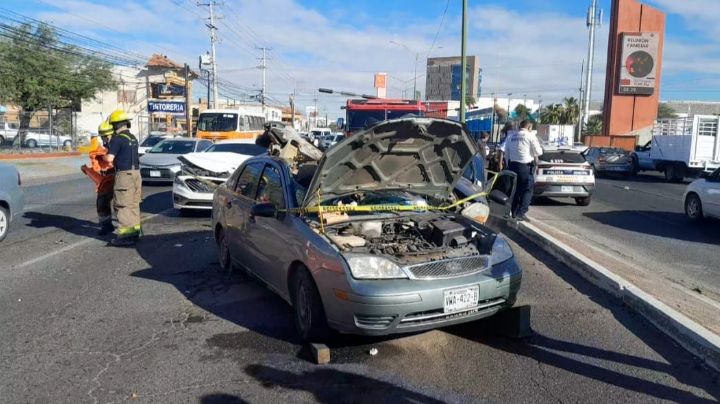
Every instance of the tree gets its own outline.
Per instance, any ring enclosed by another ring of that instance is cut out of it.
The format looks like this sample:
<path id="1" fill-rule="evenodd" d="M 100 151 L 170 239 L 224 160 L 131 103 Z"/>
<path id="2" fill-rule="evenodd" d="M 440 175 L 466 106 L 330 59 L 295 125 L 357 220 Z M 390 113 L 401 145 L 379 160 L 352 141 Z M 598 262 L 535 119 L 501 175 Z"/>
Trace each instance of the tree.
<path id="1" fill-rule="evenodd" d="M 565 98 L 562 105 L 561 124 L 566 125 L 576 125 L 579 121 L 579 117 L 580 107 L 577 99 L 572 97 L 568 98 Z"/>
<path id="2" fill-rule="evenodd" d="M 540 114 L 541 122 L 545 124 L 554 124 L 556 125 L 561 123 L 563 112 L 563 106 L 560 104 L 551 104 L 546 107 Z"/>
<path id="3" fill-rule="evenodd" d="M 468 106 L 474 106 L 476 103 L 476 99 L 471 95 L 466 95 L 466 99 L 465 97 L 467 107 Z"/>
<path id="4" fill-rule="evenodd" d="M 529 119 L 532 120 L 531 113 L 530 109 L 526 106 L 522 104 L 518 104 L 515 109 L 514 111 L 516 120 L 521 121 Z"/>
<path id="5" fill-rule="evenodd" d="M 497 121 L 500 122 L 507 120 L 508 116 L 508 115 L 507 111 L 503 108 L 495 104 L 494 106 L 494 110 L 495 114 L 497 117 Z"/>
<path id="6" fill-rule="evenodd" d="M 84 54 L 74 47 L 60 42 L 53 28 L 45 24 L 40 24 L 35 28 L 28 23 L 10 29 L 9 39 L 0 41 L 0 102 L 16 104 L 21 110 L 19 134 L 15 140 L 15 144 L 23 144 L 30 121 L 34 112 L 51 108 L 67 108 L 79 103 L 81 99 L 93 98 L 99 91 L 116 87 L 112 73 L 112 66 L 96 57 Z"/>
<path id="7" fill-rule="evenodd" d="M 675 110 L 668 104 L 666 103 L 660 103 L 658 106 L 658 110 L 657 119 L 674 119 L 678 117 Z"/>
<path id="8" fill-rule="evenodd" d="M 589 118 L 587 123 L 583 127 L 582 135 L 585 136 L 594 135 L 598 135 L 602 134 L 603 128 L 603 115 L 594 115 Z"/>

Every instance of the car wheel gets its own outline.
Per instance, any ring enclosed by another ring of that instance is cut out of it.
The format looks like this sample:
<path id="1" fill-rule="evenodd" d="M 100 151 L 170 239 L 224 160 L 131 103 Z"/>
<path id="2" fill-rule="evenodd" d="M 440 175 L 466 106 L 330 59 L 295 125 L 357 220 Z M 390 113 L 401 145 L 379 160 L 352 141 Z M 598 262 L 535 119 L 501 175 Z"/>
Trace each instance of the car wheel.
<path id="1" fill-rule="evenodd" d="M 692 193 L 686 197 L 685 204 L 685 211 L 686 215 L 690 221 L 697 222 L 703 219 L 704 215 L 703 214 L 702 203 L 699 197 L 696 194 Z"/>
<path id="2" fill-rule="evenodd" d="M 3 241 L 6 237 L 8 233 L 9 229 L 9 213 L 7 209 L 1 206 L 0 207 L 0 241 Z"/>
<path id="3" fill-rule="evenodd" d="M 320 342 L 328 335 L 329 331 L 321 299 L 316 286 L 311 276 L 308 271 L 303 268 L 297 271 L 292 279 L 292 298 L 295 326 L 299 336 L 305 341 L 312 342 Z"/>
<path id="4" fill-rule="evenodd" d="M 601 177 L 601 173 L 597 170 L 596 166 L 594 164 L 591 166 L 594 176 L 598 178 Z"/>
<path id="5" fill-rule="evenodd" d="M 26 146 L 29 148 L 33 148 L 37 147 L 37 141 L 34 140 L 34 139 L 30 139 L 26 141 Z"/>
<path id="6" fill-rule="evenodd" d="M 579 198 L 575 198 L 576 204 L 579 206 L 589 206 L 591 201 L 591 197 L 577 197 Z"/>
<path id="7" fill-rule="evenodd" d="M 65 140 L 67 141 L 63 142 L 63 147 L 66 148 L 70 148 L 72 145 L 72 141 L 70 140 Z"/>
<path id="8" fill-rule="evenodd" d="M 639 163 L 637 157 L 631 157 L 631 165 L 632 167 L 630 175 L 636 175 L 638 174 L 640 170 Z"/>
<path id="9" fill-rule="evenodd" d="M 230 252 L 228 240 L 225 232 L 221 227 L 218 231 L 216 238 L 216 241 L 218 249 L 218 259 L 220 268 L 227 271 L 231 274 L 233 267 Z"/>
<path id="10" fill-rule="evenodd" d="M 5 142 L 5 138 L 2 136 L 0 136 L 0 145 L 3 145 Z"/>

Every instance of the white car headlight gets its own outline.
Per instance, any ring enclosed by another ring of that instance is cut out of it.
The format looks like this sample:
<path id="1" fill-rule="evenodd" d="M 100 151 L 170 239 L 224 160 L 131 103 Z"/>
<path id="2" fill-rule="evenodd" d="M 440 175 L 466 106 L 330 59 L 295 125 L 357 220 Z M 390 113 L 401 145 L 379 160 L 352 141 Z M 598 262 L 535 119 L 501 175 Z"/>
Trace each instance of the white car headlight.
<path id="1" fill-rule="evenodd" d="M 490 262 L 491 266 L 497 265 L 509 260 L 513 258 L 514 254 L 510 246 L 506 240 L 501 237 L 497 237 L 493 245 L 491 255 Z"/>
<path id="2" fill-rule="evenodd" d="M 382 257 L 361 255 L 362 256 L 352 256 L 346 257 L 349 266 L 353 277 L 357 279 L 402 279 L 407 278 L 407 274 L 397 265 L 391 261 Z"/>
<path id="3" fill-rule="evenodd" d="M 181 171 L 181 165 L 177 164 L 179 165 L 173 165 L 168 168 L 172 171 L 172 172 L 177 173 Z"/>

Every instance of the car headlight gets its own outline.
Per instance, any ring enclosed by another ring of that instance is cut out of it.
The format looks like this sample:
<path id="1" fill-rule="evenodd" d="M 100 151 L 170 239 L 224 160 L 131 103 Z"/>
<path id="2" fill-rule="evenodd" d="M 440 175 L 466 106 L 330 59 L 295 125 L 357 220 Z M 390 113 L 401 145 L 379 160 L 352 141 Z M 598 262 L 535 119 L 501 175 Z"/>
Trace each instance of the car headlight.
<path id="1" fill-rule="evenodd" d="M 493 245 L 490 260 L 491 266 L 497 265 L 512 259 L 514 255 L 512 250 L 510 246 L 506 240 L 501 237 L 497 237 Z"/>
<path id="2" fill-rule="evenodd" d="M 352 276 L 357 279 L 402 279 L 407 278 L 407 274 L 395 263 L 385 258 L 374 256 L 352 256 L 346 257 Z"/>
<path id="3" fill-rule="evenodd" d="M 173 165 L 169 167 L 169 170 L 175 173 L 177 173 L 181 171 L 181 165 Z"/>

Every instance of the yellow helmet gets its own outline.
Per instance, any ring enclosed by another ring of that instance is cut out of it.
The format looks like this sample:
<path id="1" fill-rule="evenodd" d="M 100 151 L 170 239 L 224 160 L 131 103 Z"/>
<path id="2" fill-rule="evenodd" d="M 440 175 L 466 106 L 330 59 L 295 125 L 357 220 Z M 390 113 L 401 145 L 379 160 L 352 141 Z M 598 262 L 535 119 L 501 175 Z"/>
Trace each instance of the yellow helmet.
<path id="1" fill-rule="evenodd" d="M 106 121 L 105 121 L 100 124 L 98 128 L 98 132 L 100 136 L 107 136 L 112 135 L 113 131 L 113 128 L 111 124 Z"/>
<path id="2" fill-rule="evenodd" d="M 110 125 L 126 121 L 130 121 L 130 117 L 122 110 L 115 110 L 109 115 L 108 122 Z"/>

